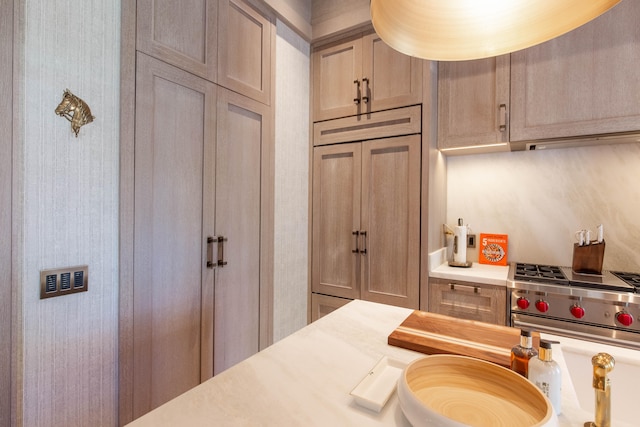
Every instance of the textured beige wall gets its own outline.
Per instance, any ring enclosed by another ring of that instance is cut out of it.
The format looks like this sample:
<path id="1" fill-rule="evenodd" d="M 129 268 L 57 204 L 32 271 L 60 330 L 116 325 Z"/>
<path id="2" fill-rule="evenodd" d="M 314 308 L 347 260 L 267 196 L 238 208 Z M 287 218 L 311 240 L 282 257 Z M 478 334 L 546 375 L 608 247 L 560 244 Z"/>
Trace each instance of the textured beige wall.
<path id="1" fill-rule="evenodd" d="M 308 278 L 308 243 L 309 201 L 308 197 L 309 173 L 309 96 L 310 92 L 309 73 L 310 62 L 309 44 L 281 22 L 277 21 L 276 56 L 275 173 L 274 275 L 274 342 L 305 326 L 307 321 Z"/>
<path id="2" fill-rule="evenodd" d="M 10 426 L 11 382 L 11 318 L 12 314 L 11 249 L 12 240 L 11 231 L 11 213 L 12 143 L 13 109 L 12 66 L 13 18 L 13 0 L 1 0 L 0 5 L 0 73 L 1 77 L 0 82 L 0 278 L 0 307 L 0 341 L 0 426 Z"/>
<path id="3" fill-rule="evenodd" d="M 22 410 L 17 414 L 24 426 L 117 425 L 117 346 L 118 162 L 120 1 L 89 0 L 78 2 L 24 0 L 21 30 L 24 34 L 23 67 L 18 76 L 23 116 L 19 125 L 20 133 L 15 145 L 18 160 L 15 188 L 21 195 L 16 211 L 21 215 L 13 220 L 19 231 L 21 252 L 16 254 L 21 268 L 16 279 L 22 313 L 20 331 L 23 344 L 18 370 L 22 377 Z M 87 264 L 89 268 L 88 292 L 43 300 L 39 300 L 39 270 L 73 265 Z M 83 127 L 78 138 L 72 135 L 68 121 L 53 114 L 66 87 L 87 102 L 96 120 Z"/>
<path id="4" fill-rule="evenodd" d="M 298 33 L 307 41 L 311 40 L 312 35 L 311 20 L 311 0 L 264 0 L 265 3 L 275 10 L 281 20 L 289 27 Z"/>
<path id="5" fill-rule="evenodd" d="M 640 207 L 640 143 L 586 147 L 451 157 L 447 159 L 447 222 L 453 226 L 459 216 L 470 224 L 474 232 L 504 233 L 509 235 L 509 260 L 514 261 L 566 265 L 571 265 L 575 230 L 586 228 L 594 230 L 599 223 L 604 225 L 606 245 L 603 268 L 633 271 L 640 271 L 640 226 L 637 221 Z"/>

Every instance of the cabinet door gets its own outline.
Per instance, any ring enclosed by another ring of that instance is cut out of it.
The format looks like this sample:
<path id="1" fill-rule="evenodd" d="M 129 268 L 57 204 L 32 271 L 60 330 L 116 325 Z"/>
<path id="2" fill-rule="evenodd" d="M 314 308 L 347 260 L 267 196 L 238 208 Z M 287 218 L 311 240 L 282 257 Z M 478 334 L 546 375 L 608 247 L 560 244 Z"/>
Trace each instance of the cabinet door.
<path id="1" fill-rule="evenodd" d="M 316 50 L 312 55 L 313 83 L 313 120 L 318 121 L 360 114 L 361 110 L 362 89 L 360 80 L 362 76 L 362 37 L 353 39 Z"/>
<path id="2" fill-rule="evenodd" d="M 311 321 L 315 321 L 322 317 L 347 304 L 353 300 L 312 293 L 311 298 Z"/>
<path id="3" fill-rule="evenodd" d="M 190 0 L 186 2 L 180 2 L 169 0 L 137 0 L 137 50 L 209 80 L 215 83 L 217 71 L 217 14 L 218 2 L 214 0 Z"/>
<path id="4" fill-rule="evenodd" d="M 502 325 L 506 325 L 506 287 L 464 282 L 458 282 L 431 278 L 429 282 L 429 312 L 441 314 L 462 319 L 473 320 Z"/>
<path id="5" fill-rule="evenodd" d="M 313 171 L 312 234 L 312 288 L 314 292 L 346 298 L 360 298 L 358 236 L 352 233 L 360 230 L 361 150 L 360 142 L 340 145 L 316 147 L 314 151 Z"/>
<path id="6" fill-rule="evenodd" d="M 512 54 L 512 108 L 511 141 L 520 141 L 573 136 L 635 131 L 640 130 L 640 81 L 637 70 L 640 63 L 640 1 L 624 1 L 591 22 L 549 42 Z"/>
<path id="7" fill-rule="evenodd" d="M 138 417 L 199 384 L 213 374 L 213 334 L 211 321 L 213 314 L 213 272 L 206 268 L 206 236 L 213 234 L 213 170 L 215 142 L 216 86 L 201 78 L 139 53 L 137 59 L 135 153 L 134 250 L 133 381 L 134 417 Z"/>
<path id="8" fill-rule="evenodd" d="M 363 112 L 370 112 L 422 103 L 422 63 L 420 59 L 402 54 L 388 46 L 376 33 L 363 36 L 363 73 L 361 77 Z"/>
<path id="9" fill-rule="evenodd" d="M 225 87 L 268 105 L 271 99 L 272 61 L 272 52 L 274 48 L 275 31 L 269 18 L 262 14 L 242 0 L 222 0 L 219 5 L 219 84 Z"/>
<path id="10" fill-rule="evenodd" d="M 417 309 L 419 304 L 420 226 L 420 201 L 421 163 L 420 134 L 402 137 L 362 142 L 362 182 L 361 233 L 360 239 L 362 286 L 361 299 Z"/>
<path id="11" fill-rule="evenodd" d="M 478 60 L 454 62 L 439 62 L 438 67 L 438 148 L 442 149 L 489 145 L 499 143 L 506 143 L 509 139 L 509 125 L 508 121 L 509 103 L 509 54 L 496 57 Z"/>
<path id="12" fill-rule="evenodd" d="M 216 267 L 215 302 L 215 319 L 214 374 L 218 373 L 259 351 L 260 335 L 260 306 L 261 280 L 265 280 L 261 273 L 261 233 L 267 226 L 261 223 L 261 212 L 264 208 L 261 197 L 262 188 L 267 178 L 260 173 L 267 170 L 261 166 L 261 158 L 268 158 L 269 145 L 266 139 L 270 137 L 270 109 L 265 105 L 233 92 L 220 88 L 218 94 L 217 142 L 215 179 L 216 193 L 215 227 L 217 236 L 226 238 L 222 246 L 217 247 L 223 251 L 217 257 L 227 263 Z"/>

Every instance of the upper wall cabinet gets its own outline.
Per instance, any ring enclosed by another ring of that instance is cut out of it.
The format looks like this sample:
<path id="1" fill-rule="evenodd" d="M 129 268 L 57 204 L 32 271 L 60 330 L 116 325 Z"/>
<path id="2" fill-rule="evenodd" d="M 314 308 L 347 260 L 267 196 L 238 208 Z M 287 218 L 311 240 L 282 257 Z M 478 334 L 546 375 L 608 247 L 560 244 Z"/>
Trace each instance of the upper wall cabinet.
<path id="1" fill-rule="evenodd" d="M 247 3 L 241 0 L 222 0 L 219 5 L 219 33 L 218 76 L 220 85 L 249 97 L 270 106 L 272 73 L 275 45 L 275 31 L 272 18 L 267 16 L 266 11 L 258 11 Z"/>
<path id="2" fill-rule="evenodd" d="M 549 42 L 512 54 L 512 104 L 511 141 L 520 141 L 635 131 L 640 130 L 640 78 L 638 72 L 640 61 L 640 1 L 623 1 L 611 10 L 590 23 Z"/>
<path id="3" fill-rule="evenodd" d="M 363 37 L 363 74 L 361 79 L 363 112 L 369 112 L 422 103 L 422 63 L 420 59 L 402 54 L 391 48 L 374 33 Z"/>
<path id="4" fill-rule="evenodd" d="M 585 140 L 592 136 L 612 136 L 618 141 L 632 141 L 632 137 L 622 140 L 618 134 L 640 132 L 640 78 L 636 72 L 640 61 L 640 1 L 624 1 L 593 21 L 560 37 L 539 45 L 501 57 L 472 61 L 440 63 L 438 82 L 438 147 L 449 154 L 476 152 L 526 149 L 527 142 L 546 141 L 558 142 L 568 138 Z"/>
<path id="5" fill-rule="evenodd" d="M 183 3 L 169 0 L 137 0 L 137 50 L 210 81 L 216 82 L 217 66 L 217 34 L 218 0 L 205 0 L 191 1 L 188 8 Z"/>
<path id="6" fill-rule="evenodd" d="M 271 103 L 272 74 L 275 45 L 275 31 L 272 17 L 267 10 L 258 9 L 244 0 L 192 0 L 187 8 L 183 3 L 169 0 L 137 0 L 137 50 L 243 95 L 267 105 Z"/>
<path id="7" fill-rule="evenodd" d="M 509 139 L 509 54 L 497 57 L 471 61 L 451 62 L 439 62 L 438 67 L 438 149 L 457 149 L 470 146 L 481 147 L 504 143 L 505 150 Z"/>
<path id="8" fill-rule="evenodd" d="M 320 121 L 420 103 L 422 96 L 422 63 L 419 59 L 410 57 L 396 51 L 386 45 L 374 32 L 315 49 L 312 56 L 313 78 L 313 100 L 314 105 L 313 120 Z"/>

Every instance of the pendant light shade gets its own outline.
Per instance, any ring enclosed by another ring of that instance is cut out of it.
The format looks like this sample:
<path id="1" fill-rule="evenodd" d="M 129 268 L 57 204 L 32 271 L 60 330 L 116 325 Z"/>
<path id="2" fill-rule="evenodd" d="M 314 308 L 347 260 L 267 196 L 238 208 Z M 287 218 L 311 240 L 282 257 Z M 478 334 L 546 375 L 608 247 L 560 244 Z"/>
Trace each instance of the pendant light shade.
<path id="1" fill-rule="evenodd" d="M 520 50 L 546 41 L 561 35 L 590 21 L 616 5 L 621 0 L 370 0 L 372 23 L 378 35 L 390 46 L 398 51 L 408 55 L 431 60 L 450 61 L 486 58 Z"/>

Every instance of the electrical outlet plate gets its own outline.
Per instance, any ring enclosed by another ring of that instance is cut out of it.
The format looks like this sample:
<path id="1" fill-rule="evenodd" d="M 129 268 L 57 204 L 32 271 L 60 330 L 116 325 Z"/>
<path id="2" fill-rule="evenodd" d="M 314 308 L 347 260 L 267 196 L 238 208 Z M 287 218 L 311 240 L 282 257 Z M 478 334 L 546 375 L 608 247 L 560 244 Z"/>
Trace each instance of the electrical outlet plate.
<path id="1" fill-rule="evenodd" d="M 65 295 L 73 293 L 84 292 L 88 290 L 88 265 L 69 267 L 64 268 L 43 270 L 40 271 L 40 299 L 48 298 Z"/>
<path id="2" fill-rule="evenodd" d="M 468 234 L 467 237 L 467 247 L 470 248 L 475 248 L 476 246 L 476 235 L 474 234 Z"/>

